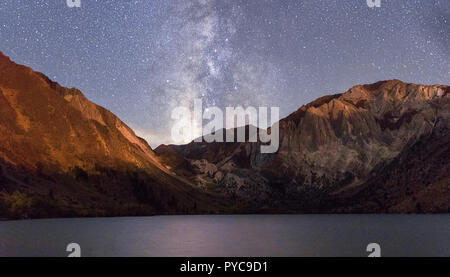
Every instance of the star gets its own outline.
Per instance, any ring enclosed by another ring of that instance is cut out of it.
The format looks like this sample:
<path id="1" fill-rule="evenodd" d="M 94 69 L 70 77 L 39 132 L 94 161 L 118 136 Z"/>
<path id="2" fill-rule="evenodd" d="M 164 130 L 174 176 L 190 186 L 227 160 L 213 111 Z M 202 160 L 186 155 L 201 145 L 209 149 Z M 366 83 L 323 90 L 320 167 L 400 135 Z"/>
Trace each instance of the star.
<path id="1" fill-rule="evenodd" d="M 179 105 L 190 106 L 195 98 L 202 98 L 206 107 L 214 105 L 221 107 L 245 105 L 274 107 L 280 107 L 280 116 L 287 116 L 304 104 L 324 95 L 342 92 L 355 85 L 396 78 L 407 82 L 430 84 L 450 84 L 450 49 L 447 44 L 450 39 L 449 16 L 444 12 L 450 10 L 450 2 L 437 0 L 383 1 L 381 8 L 369 8 L 364 0 L 347 1 L 333 0 L 300 1 L 238 0 L 223 1 L 215 0 L 85 1 L 81 8 L 69 9 L 63 1 L 26 1 L 2 0 L 0 6 L 0 50 L 17 62 L 31 67 L 49 76 L 64 86 L 78 88 L 91 100 L 109 109 L 144 135 L 150 133 L 159 138 L 156 142 L 149 138 L 149 143 L 154 147 L 161 143 L 170 143 L 171 111 Z"/>

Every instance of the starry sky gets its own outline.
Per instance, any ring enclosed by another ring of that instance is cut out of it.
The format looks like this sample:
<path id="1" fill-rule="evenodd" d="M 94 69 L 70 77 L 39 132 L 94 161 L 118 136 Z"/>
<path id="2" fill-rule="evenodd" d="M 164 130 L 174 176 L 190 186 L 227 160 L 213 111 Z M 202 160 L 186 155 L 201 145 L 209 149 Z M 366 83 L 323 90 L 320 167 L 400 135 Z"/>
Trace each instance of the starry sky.
<path id="1" fill-rule="evenodd" d="M 154 147 L 162 143 L 170 143 L 171 113 L 174 107 L 191 103 L 194 98 L 202 98 L 205 106 L 257 106 L 280 107 L 280 114 L 283 118 L 305 104 L 323 95 L 343 92 L 355 85 L 389 79 L 400 79 L 407 82 L 430 84 L 450 84 L 450 0 L 381 0 L 381 8 L 369 8 L 364 0 L 167 0 L 82 0 L 82 8 L 68 8 L 65 0 L 0 0 L 0 50 L 17 62 L 31 67 L 67 87 L 77 87 L 91 100 L 111 110 Z"/>

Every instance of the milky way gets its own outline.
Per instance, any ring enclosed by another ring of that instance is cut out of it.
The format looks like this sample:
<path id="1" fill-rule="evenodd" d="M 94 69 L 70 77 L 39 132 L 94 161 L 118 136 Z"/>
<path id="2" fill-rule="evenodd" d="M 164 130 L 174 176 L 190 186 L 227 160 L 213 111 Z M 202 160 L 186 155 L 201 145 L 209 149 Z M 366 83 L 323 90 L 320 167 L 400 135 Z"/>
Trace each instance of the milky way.
<path id="1" fill-rule="evenodd" d="M 193 0 L 134 0 L 82 0 L 82 8 L 68 8 L 65 0 L 1 0 L 0 5 L 0 50 L 17 62 L 41 71 L 62 85 L 81 89 L 89 99 L 111 110 L 155 146 L 161 143 L 170 143 L 171 110 L 178 105 L 189 105 L 194 98 L 202 98 L 206 106 L 280 106 L 281 116 L 286 116 L 308 102 L 326 94 L 343 92 L 353 85 L 397 78 L 407 82 L 431 84 L 450 84 L 450 0 L 410 0 L 382 1 L 381 8 L 369 8 L 364 0 L 344 1 L 340 0 L 290 1 L 247 0 L 237 1 Z"/>

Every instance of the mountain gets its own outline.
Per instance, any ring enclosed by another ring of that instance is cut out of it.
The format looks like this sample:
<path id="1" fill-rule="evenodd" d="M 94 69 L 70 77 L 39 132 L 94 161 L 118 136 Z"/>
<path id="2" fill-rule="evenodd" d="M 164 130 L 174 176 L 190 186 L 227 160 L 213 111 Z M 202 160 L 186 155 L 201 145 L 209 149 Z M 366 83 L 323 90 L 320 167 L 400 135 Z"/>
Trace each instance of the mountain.
<path id="1" fill-rule="evenodd" d="M 299 212 L 308 213 L 433 213 L 450 211 L 450 87 L 442 85 L 429 86 L 404 83 L 398 80 L 384 81 L 369 85 L 358 85 L 344 93 L 322 97 L 304 106 L 280 121 L 280 146 L 278 152 L 271 154 L 261 154 L 260 143 L 192 143 L 185 145 L 161 145 L 155 151 L 114 114 L 90 101 L 77 89 L 64 87 L 26 66 L 16 64 L 0 52 L 0 218 L 26 218 L 147 215 L 164 214 Z"/>
<path id="2" fill-rule="evenodd" d="M 448 212 L 450 207 L 450 150 L 448 144 L 450 137 L 450 87 L 442 85 L 429 86 L 403 83 L 397 79 L 368 85 L 355 86 L 345 93 L 322 97 L 298 110 L 280 121 L 280 148 L 276 154 L 260 154 L 260 143 L 192 143 L 180 146 L 162 145 L 155 150 L 159 157 L 179 175 L 191 181 L 204 191 L 219 194 L 248 203 L 247 208 L 261 211 L 324 212 L 352 212 L 356 213 L 387 212 Z"/>
<path id="3" fill-rule="evenodd" d="M 0 217 L 19 217 L 97 216 L 174 213 L 191 213 L 213 211 L 222 204 L 215 202 L 215 198 L 201 191 L 177 177 L 165 167 L 146 141 L 136 136 L 132 130 L 110 111 L 91 102 L 76 88 L 64 88 L 44 75 L 25 66 L 16 64 L 0 52 Z"/>

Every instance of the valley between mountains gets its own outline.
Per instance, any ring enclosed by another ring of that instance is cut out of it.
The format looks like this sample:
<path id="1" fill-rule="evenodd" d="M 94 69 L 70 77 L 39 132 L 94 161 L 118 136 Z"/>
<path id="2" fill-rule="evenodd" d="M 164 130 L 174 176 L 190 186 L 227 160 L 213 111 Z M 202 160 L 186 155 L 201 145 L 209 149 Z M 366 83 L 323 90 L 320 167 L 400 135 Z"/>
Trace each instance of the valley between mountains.
<path id="1" fill-rule="evenodd" d="M 146 141 L 138 136 L 114 114 L 90 101 L 79 90 L 66 88 L 25 66 L 16 64 L 0 52 L 0 218 L 29 218 L 119 216 L 174 214 L 258 213 L 448 213 L 450 209 L 450 87 L 445 85 L 427 85 L 411 84 L 396 80 L 382 81 L 367 85 L 358 85 L 341 94 L 325 96 L 301 107 L 280 122 L 280 148 L 275 154 L 261 154 L 259 143 L 192 143 L 185 145 L 162 145 L 153 150 Z"/>

